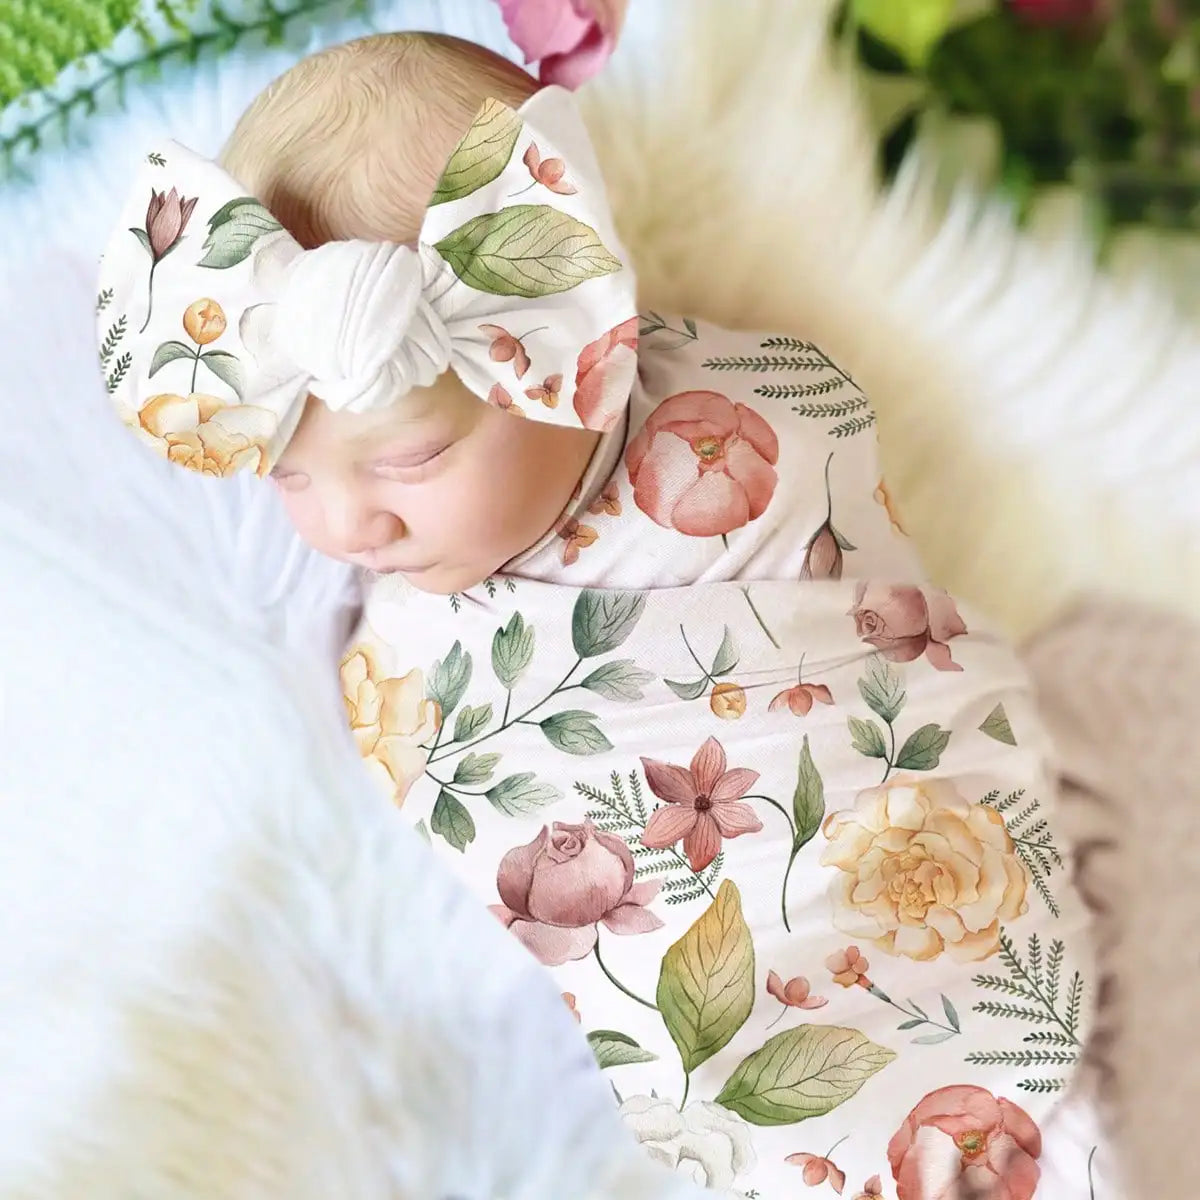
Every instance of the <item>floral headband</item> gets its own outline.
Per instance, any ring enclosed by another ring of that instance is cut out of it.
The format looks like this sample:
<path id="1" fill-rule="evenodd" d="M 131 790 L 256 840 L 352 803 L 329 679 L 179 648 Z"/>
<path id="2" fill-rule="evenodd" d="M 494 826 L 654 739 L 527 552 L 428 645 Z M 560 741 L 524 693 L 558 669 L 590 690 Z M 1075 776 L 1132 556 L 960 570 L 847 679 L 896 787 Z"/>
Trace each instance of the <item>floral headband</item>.
<path id="1" fill-rule="evenodd" d="M 493 99 L 486 102 L 449 160 L 427 210 L 416 247 L 360 241 L 334 242 L 306 251 L 218 165 L 174 143 L 148 156 L 101 262 L 99 352 L 109 391 L 124 422 L 169 460 L 210 475 L 269 471 L 295 431 L 309 393 L 334 410 L 364 411 L 389 405 L 413 387 L 427 386 L 449 368 L 480 398 L 518 414 L 560 425 L 605 431 L 620 422 L 636 373 L 637 326 L 634 278 L 615 231 L 598 165 L 570 92 L 550 86 L 516 111 Z"/>

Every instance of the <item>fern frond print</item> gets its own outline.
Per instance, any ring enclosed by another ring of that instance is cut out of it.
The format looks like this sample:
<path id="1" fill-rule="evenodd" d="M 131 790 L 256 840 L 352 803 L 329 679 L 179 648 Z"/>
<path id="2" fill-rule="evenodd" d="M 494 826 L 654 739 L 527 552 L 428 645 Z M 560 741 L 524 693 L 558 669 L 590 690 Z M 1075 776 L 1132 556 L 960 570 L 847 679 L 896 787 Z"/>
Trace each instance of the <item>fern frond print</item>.
<path id="1" fill-rule="evenodd" d="M 1050 912 L 1057 918 L 1061 913 L 1051 891 L 1049 882 L 1053 872 L 1064 868 L 1064 861 L 1053 840 L 1053 835 L 1047 821 L 1040 816 L 1041 804 L 1037 798 L 1026 799 L 1025 789 L 1018 789 L 1001 798 L 1001 791 L 993 791 L 984 796 L 981 802 L 1001 814 L 1018 855 L 1026 868 L 1036 890 Z"/>
<path id="2" fill-rule="evenodd" d="M 1054 939 L 1045 955 L 1038 934 L 1031 935 L 1023 958 L 1009 935 L 1001 930 L 1000 959 L 1009 975 L 983 974 L 975 976 L 973 982 L 981 988 L 997 993 L 1004 998 L 976 1002 L 974 1012 L 999 1020 L 1016 1021 L 1048 1028 L 1035 1029 L 1022 1037 L 1026 1050 L 976 1051 L 967 1055 L 965 1062 L 985 1066 L 1015 1066 L 1035 1072 L 1073 1067 L 1078 1061 L 1082 1045 L 1078 1035 L 1084 991 L 1083 979 L 1075 971 L 1066 984 L 1065 1005 L 1060 1009 L 1065 951 L 1064 943 Z M 1068 1081 L 1065 1075 L 1030 1074 L 1016 1085 L 1027 1092 L 1042 1093 L 1062 1090 Z"/>

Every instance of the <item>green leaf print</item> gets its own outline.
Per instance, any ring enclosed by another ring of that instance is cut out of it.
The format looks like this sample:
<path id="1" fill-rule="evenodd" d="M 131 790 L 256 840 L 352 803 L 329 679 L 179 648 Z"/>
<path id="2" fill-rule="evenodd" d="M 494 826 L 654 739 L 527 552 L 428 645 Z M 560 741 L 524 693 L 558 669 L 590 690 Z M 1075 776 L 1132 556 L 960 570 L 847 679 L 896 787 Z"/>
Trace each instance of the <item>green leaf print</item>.
<path id="1" fill-rule="evenodd" d="M 475 839 L 476 831 L 473 819 L 464 805 L 448 791 L 444 789 L 438 795 L 431 817 L 432 832 L 441 836 L 453 847 L 461 852 Z"/>
<path id="2" fill-rule="evenodd" d="M 872 655 L 868 660 L 865 674 L 858 682 L 859 692 L 870 708 L 887 724 L 893 724 L 905 705 L 907 697 L 902 677 L 880 655 Z"/>
<path id="3" fill-rule="evenodd" d="M 453 780 L 455 784 L 470 785 L 488 782 L 502 756 L 497 753 L 481 754 L 470 753 L 456 764 Z"/>
<path id="4" fill-rule="evenodd" d="M 632 1038 L 625 1034 L 609 1030 L 597 1030 L 587 1034 L 587 1040 L 601 1069 L 607 1069 L 612 1067 L 639 1064 L 657 1061 L 658 1056 L 644 1049 Z"/>
<path id="5" fill-rule="evenodd" d="M 928 724 L 920 728 L 906 740 L 895 763 L 896 768 L 920 771 L 934 770 L 939 765 L 941 754 L 945 751 L 951 736 L 950 731 L 944 730 L 935 724 Z"/>
<path id="6" fill-rule="evenodd" d="M 532 661 L 535 643 L 534 629 L 526 624 L 521 614 L 517 612 L 513 614 L 507 625 L 497 631 L 493 639 L 492 654 L 493 669 L 498 679 L 506 689 L 511 690 Z"/>
<path id="7" fill-rule="evenodd" d="M 500 176 L 510 161 L 523 124 L 517 113 L 499 101 L 488 99 L 448 162 L 429 203 L 430 207 L 464 198 L 490 183 Z"/>
<path id="8" fill-rule="evenodd" d="M 538 781 L 531 772 L 523 772 L 505 778 L 486 792 L 486 797 L 495 809 L 505 815 L 512 817 L 530 815 L 562 798 L 562 793 L 551 784 Z"/>
<path id="9" fill-rule="evenodd" d="M 171 340 L 158 346 L 153 356 L 149 372 L 149 377 L 153 377 L 157 372 L 170 363 L 179 359 L 194 359 L 194 353 L 192 349 L 181 342 Z"/>
<path id="10" fill-rule="evenodd" d="M 727 1045 L 749 1017 L 754 1003 L 754 950 L 750 931 L 743 916 L 739 890 L 730 880 L 723 881 L 712 904 L 686 934 L 668 950 L 663 960 L 656 999 L 665 1024 L 680 1053 L 685 1072 L 689 1074 Z"/>
<path id="11" fill-rule="evenodd" d="M 632 633 L 644 610 L 646 599 L 645 593 L 610 591 L 585 590 L 580 593 L 574 608 L 572 620 L 572 639 L 575 650 L 581 659 L 596 657 L 609 653 L 624 643 Z"/>
<path id="12" fill-rule="evenodd" d="M 467 706 L 460 711 L 456 720 L 454 735 L 454 742 L 468 742 L 477 734 L 487 727 L 493 717 L 493 709 L 490 703 L 479 706 Z"/>
<path id="13" fill-rule="evenodd" d="M 875 721 L 865 721 L 850 715 L 848 725 L 851 733 L 853 748 L 866 757 L 886 759 L 888 754 L 883 732 Z"/>
<path id="14" fill-rule="evenodd" d="M 825 815 L 825 802 L 823 781 L 815 765 L 810 751 L 809 738 L 805 734 L 799 761 L 798 779 L 793 799 L 793 809 L 795 820 L 795 836 L 793 853 L 797 852 L 817 834 Z"/>
<path id="15" fill-rule="evenodd" d="M 435 247 L 463 283 L 487 294 L 533 299 L 566 292 L 586 281 L 619 271 L 623 264 L 604 247 L 594 229 L 559 210 L 545 205 L 514 205 L 499 212 L 478 216 L 447 235 Z"/>
<path id="16" fill-rule="evenodd" d="M 1006 713 L 1003 703 L 998 703 L 979 727 L 980 731 L 997 741 L 1010 746 L 1016 746 L 1017 742 Z"/>
<path id="17" fill-rule="evenodd" d="M 414 828 L 416 833 L 424 840 L 426 844 L 431 844 L 431 838 L 430 831 L 424 819 L 420 819 Z"/>
<path id="18" fill-rule="evenodd" d="M 833 1026 L 804 1025 L 773 1036 L 763 1046 L 741 1062 L 715 1100 L 758 1127 L 787 1125 L 827 1114 L 853 1097 L 867 1080 L 896 1058 L 894 1052 L 871 1042 L 858 1030 Z"/>
<path id="19" fill-rule="evenodd" d="M 616 660 L 599 666 L 580 683 L 581 687 L 613 701 L 637 701 L 644 698 L 643 687 L 655 678 L 652 673 L 641 669 L 631 660 Z"/>
<path id="20" fill-rule="evenodd" d="M 200 360 L 207 368 L 240 397 L 243 393 L 243 376 L 241 363 L 234 355 L 225 351 L 211 350 L 200 354 Z"/>
<path id="21" fill-rule="evenodd" d="M 603 752 L 612 748 L 612 744 L 597 725 L 595 714 L 577 710 L 566 710 L 546 718 L 539 723 L 548 740 L 558 749 L 574 755 L 589 755 Z"/>
<path id="22" fill-rule="evenodd" d="M 228 269 L 241 263 L 248 257 L 258 239 L 283 229 L 281 224 L 253 197 L 242 197 L 230 201 L 209 219 L 209 232 L 204 244 L 205 254 L 198 266 L 216 269 Z"/>
<path id="23" fill-rule="evenodd" d="M 723 633 L 723 637 L 713 662 L 711 672 L 714 677 L 730 673 L 738 664 L 739 656 L 736 644 L 729 628 L 726 626 Z"/>
<path id="24" fill-rule="evenodd" d="M 687 701 L 695 700 L 705 692 L 708 683 L 707 679 L 702 678 L 698 681 L 691 683 L 686 683 L 668 679 L 664 681 L 671 690 L 681 699 Z"/>
<path id="25" fill-rule="evenodd" d="M 440 704 L 443 720 L 447 719 L 458 706 L 469 685 L 472 673 L 472 662 L 470 654 L 464 651 L 460 642 L 456 641 L 445 659 L 436 661 L 430 674 L 428 687 L 430 698 Z"/>

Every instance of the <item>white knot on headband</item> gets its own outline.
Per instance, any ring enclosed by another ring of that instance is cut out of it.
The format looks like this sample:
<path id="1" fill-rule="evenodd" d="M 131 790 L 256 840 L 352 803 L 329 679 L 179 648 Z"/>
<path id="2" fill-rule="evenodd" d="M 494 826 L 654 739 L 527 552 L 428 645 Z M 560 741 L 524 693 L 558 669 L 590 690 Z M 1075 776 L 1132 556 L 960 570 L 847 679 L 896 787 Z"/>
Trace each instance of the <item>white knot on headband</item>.
<path id="1" fill-rule="evenodd" d="M 606 432 L 621 421 L 636 374 L 637 323 L 634 280 L 615 230 L 595 157 L 570 92 L 547 87 L 516 111 L 493 99 L 485 103 L 448 162 L 425 215 L 417 247 L 346 240 L 304 250 L 268 211 L 218 165 L 174 143 L 148 155 L 105 252 L 97 307 L 101 368 L 121 419 L 161 454 L 191 469 L 222 476 L 245 467 L 266 474 L 293 435 L 310 394 L 333 410 L 364 411 L 392 404 L 413 388 L 427 387 L 449 368 L 481 399 L 516 414 L 561 425 Z"/>
<path id="2" fill-rule="evenodd" d="M 430 386 L 452 363 L 451 337 L 445 321 L 428 297 L 446 298 L 453 272 L 434 254 L 404 246 L 357 241 L 333 242 L 305 252 L 288 239 L 262 255 L 256 265 L 259 279 L 278 299 L 248 308 L 240 323 L 241 340 L 266 373 L 288 379 L 290 370 L 304 377 L 302 386 L 333 410 L 365 411 L 387 405 L 413 388 Z"/>

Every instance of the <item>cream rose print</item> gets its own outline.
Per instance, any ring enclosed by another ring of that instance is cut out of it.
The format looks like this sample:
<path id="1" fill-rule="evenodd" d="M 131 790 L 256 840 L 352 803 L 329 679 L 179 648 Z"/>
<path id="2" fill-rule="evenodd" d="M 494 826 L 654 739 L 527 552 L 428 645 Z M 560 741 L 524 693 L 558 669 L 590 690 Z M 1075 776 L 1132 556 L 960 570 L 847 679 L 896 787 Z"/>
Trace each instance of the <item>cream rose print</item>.
<path id="1" fill-rule="evenodd" d="M 644 1095 L 632 1096 L 621 1105 L 620 1116 L 639 1144 L 657 1161 L 674 1170 L 691 1170 L 708 1189 L 731 1189 L 740 1177 L 756 1165 L 757 1157 L 753 1148 L 752 1129 L 745 1121 L 724 1107 L 710 1102 L 696 1102 L 681 1110 L 669 1101 Z"/>
<path id="2" fill-rule="evenodd" d="M 402 804 L 412 784 L 424 774 L 428 752 L 424 745 L 440 731 L 442 716 L 439 703 L 427 697 L 422 671 L 412 670 L 399 677 L 386 676 L 369 646 L 359 646 L 346 656 L 341 665 L 343 695 L 351 729 L 360 752 L 397 804 Z"/>
<path id="3" fill-rule="evenodd" d="M 860 793 L 852 808 L 829 815 L 822 828 L 827 841 L 820 862 L 839 871 L 831 886 L 835 926 L 853 937 L 868 939 L 886 953 L 924 962 L 946 953 L 961 961 L 978 961 L 997 953 L 1002 923 L 1020 917 L 1027 909 L 1028 877 L 1001 815 L 988 805 L 968 802 L 949 779 L 897 776 L 888 783 Z"/>

